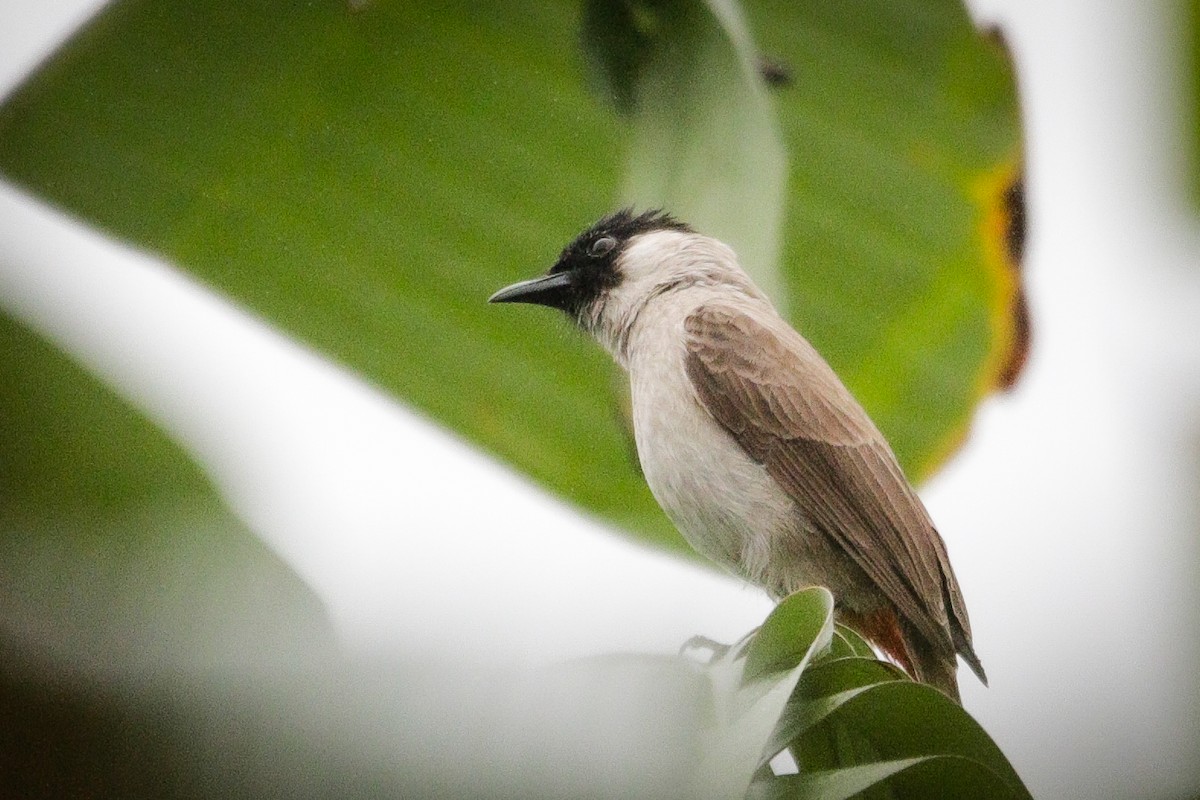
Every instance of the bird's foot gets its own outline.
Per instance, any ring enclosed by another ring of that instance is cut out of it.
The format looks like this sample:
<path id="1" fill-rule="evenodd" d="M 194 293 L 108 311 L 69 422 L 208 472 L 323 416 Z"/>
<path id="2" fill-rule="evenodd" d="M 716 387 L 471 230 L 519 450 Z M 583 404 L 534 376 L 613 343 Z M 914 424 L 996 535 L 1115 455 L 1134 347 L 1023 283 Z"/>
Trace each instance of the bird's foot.
<path id="1" fill-rule="evenodd" d="M 694 635 L 681 645 L 679 651 L 679 655 L 700 660 L 700 651 L 707 651 L 709 654 L 705 662 L 711 662 L 721 658 L 727 654 L 732 647 L 701 635 Z"/>

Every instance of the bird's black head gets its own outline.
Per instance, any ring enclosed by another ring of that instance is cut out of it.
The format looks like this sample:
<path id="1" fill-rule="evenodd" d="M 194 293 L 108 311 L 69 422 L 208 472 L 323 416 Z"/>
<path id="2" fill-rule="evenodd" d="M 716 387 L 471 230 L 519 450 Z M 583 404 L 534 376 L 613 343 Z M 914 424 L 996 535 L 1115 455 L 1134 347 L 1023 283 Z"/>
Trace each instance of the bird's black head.
<path id="1" fill-rule="evenodd" d="M 619 284 L 621 279 L 618 260 L 629 241 L 637 235 L 657 230 L 673 230 L 691 232 L 691 228 L 661 210 L 648 211 L 635 215 L 631 209 L 626 208 L 604 217 L 579 235 L 563 249 L 556 263 L 545 276 L 506 287 L 493 295 L 488 302 L 522 302 L 539 304 L 561 309 L 578 320 L 586 309 L 595 305 L 607 291 Z"/>

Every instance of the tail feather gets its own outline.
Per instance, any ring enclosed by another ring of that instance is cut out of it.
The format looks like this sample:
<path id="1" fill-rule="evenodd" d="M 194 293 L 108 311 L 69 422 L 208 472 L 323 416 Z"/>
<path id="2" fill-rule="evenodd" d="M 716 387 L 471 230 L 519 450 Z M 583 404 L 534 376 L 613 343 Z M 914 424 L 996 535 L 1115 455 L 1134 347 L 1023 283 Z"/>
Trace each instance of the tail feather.
<path id="1" fill-rule="evenodd" d="M 859 614 L 840 608 L 840 620 L 859 632 L 874 645 L 896 661 L 914 680 L 931 685 L 961 704 L 957 678 L 957 654 L 947 645 L 932 646 L 919 631 L 888 608 L 880 608 L 868 614 Z M 963 656 L 986 685 L 981 665 L 968 646 Z"/>
<path id="2" fill-rule="evenodd" d="M 901 666 L 915 680 L 936 688 L 956 703 L 963 703 L 959 693 L 959 654 L 967 662 L 984 686 L 988 685 L 982 664 L 972 649 L 970 642 L 953 644 L 958 651 L 951 650 L 949 642 L 938 645 L 931 644 L 916 628 L 889 608 L 884 607 L 867 614 L 860 614 L 846 608 L 839 608 L 839 619 L 852 627 Z"/>
<path id="3" fill-rule="evenodd" d="M 957 653 L 945 647 L 932 646 L 916 629 L 902 621 L 900 625 L 907 658 L 905 667 L 914 680 L 933 686 L 961 705 L 961 700 L 957 677 L 958 666 Z M 967 661 L 986 686 L 986 682 L 979 659 L 968 649 L 970 656 Z"/>

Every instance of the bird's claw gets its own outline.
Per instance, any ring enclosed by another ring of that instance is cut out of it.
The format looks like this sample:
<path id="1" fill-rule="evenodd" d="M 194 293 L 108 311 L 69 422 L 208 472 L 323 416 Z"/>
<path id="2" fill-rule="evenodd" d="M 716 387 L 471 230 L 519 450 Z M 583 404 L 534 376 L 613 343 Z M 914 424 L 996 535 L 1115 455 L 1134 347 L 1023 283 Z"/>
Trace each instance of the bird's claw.
<path id="1" fill-rule="evenodd" d="M 691 637 L 680 646 L 678 655 L 687 657 L 698 651 L 705 650 L 711 653 L 706 661 L 710 662 L 721 658 L 729 652 L 731 646 L 716 641 L 702 635 L 696 635 Z"/>

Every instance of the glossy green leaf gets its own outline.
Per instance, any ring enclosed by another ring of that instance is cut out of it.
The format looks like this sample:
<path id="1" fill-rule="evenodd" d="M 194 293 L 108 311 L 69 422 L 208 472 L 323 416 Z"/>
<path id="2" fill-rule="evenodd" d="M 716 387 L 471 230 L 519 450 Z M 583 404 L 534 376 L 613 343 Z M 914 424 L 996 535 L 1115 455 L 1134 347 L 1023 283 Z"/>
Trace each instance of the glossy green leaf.
<path id="1" fill-rule="evenodd" d="M 900 668 L 888 662 L 879 660 L 872 656 L 827 660 L 814 665 L 805 673 L 798 695 L 810 701 L 852 689 L 865 687 L 880 683 L 896 680 L 911 680 Z"/>
<path id="2" fill-rule="evenodd" d="M 801 676 L 816 654 L 828 648 L 833 630 L 833 597 L 823 587 L 810 587 L 784 598 L 745 644 L 729 648 L 706 669 L 713 686 L 714 719 L 706 734 L 703 759 L 690 781 L 694 796 L 704 795 L 718 797 L 741 796 L 752 777 L 780 748 L 773 748 L 773 734 Z"/>
<path id="3" fill-rule="evenodd" d="M 743 681 L 748 683 L 776 672 L 788 670 L 829 646 L 833 632 L 833 618 L 834 598 L 828 590 L 822 587 L 810 587 L 787 596 L 775 608 L 760 627 L 746 651 Z"/>
<path id="4" fill-rule="evenodd" d="M 771 738 L 768 753 L 790 748 L 800 770 L 798 775 L 779 776 L 760 774 L 748 796 L 753 798 L 830 797 L 937 797 L 1026 798 L 1029 793 L 993 742 L 960 706 L 932 688 L 914 683 L 892 664 L 868 658 L 844 658 L 816 661 L 806 669 Z"/>
<path id="5" fill-rule="evenodd" d="M 909 679 L 904 673 L 893 665 L 870 658 L 855 657 L 812 664 L 801 677 L 800 685 L 783 712 L 772 736 L 771 750 L 779 753 L 811 727 L 819 723 L 842 704 L 866 688 L 883 682 Z"/>
<path id="6" fill-rule="evenodd" d="M 905 680 L 891 680 L 811 699 L 809 707 L 800 711 L 816 723 L 804 728 L 792 747 L 802 770 L 819 770 L 925 756 L 955 756 L 976 762 L 998 777 L 1010 789 L 1011 796 L 1028 797 L 1027 790 L 998 747 L 962 707 L 931 687 Z M 854 684 L 854 678 L 827 675 L 821 683 L 822 691 L 832 688 L 831 684 Z M 830 662 L 821 666 L 833 674 L 840 662 Z M 806 699 L 804 681 L 797 689 L 798 696 Z"/>
<path id="7" fill-rule="evenodd" d="M 542 271 L 572 234 L 625 197 L 669 199 L 739 246 L 766 284 L 776 277 L 794 317 L 863 398 L 910 468 L 933 463 L 965 423 L 1002 354 L 1011 288 L 986 221 L 1017 158 L 1017 123 L 1011 75 L 1002 53 L 975 32 L 958 3 L 875 0 L 854 8 L 837 3 L 619 3 L 642 28 L 584 16 L 579 5 L 555 2 L 442 4 L 436 10 L 400 3 L 173 0 L 117 0 L 0 107 L 0 173 L 118 235 L 159 253 L 589 510 L 661 543 L 683 546 L 638 476 L 610 391 L 611 367 L 604 355 L 543 310 L 487 307 L 484 300 L 497 286 Z M 620 49 L 629 29 L 639 38 L 624 49 L 631 117 L 588 88 L 581 34 L 601 32 L 605 49 Z M 775 64 L 772 97 L 752 80 L 761 53 Z"/>
<path id="8" fill-rule="evenodd" d="M 851 657 L 874 658 L 875 654 L 871 646 L 862 636 L 852 629 L 839 623 L 835 627 L 833 644 L 829 653 L 822 657 L 827 658 L 846 658 Z"/>
<path id="9" fill-rule="evenodd" d="M 991 771 L 977 762 L 955 756 L 930 756 L 883 762 L 776 778 L 756 786 L 748 795 L 748 800 L 846 800 L 853 797 L 875 797 L 867 791 L 875 788 L 882 789 L 877 796 L 891 798 L 943 798 L 947 800 L 1000 800 L 1004 798 L 1018 799 L 1026 795 L 1015 791 Z"/>
<path id="10" fill-rule="evenodd" d="M 898 667 L 871 657 L 811 658 L 819 642 L 832 640 L 829 626 L 821 638 L 814 638 L 822 597 L 808 590 L 785 599 L 777 612 L 771 615 L 750 643 L 746 659 L 748 676 L 753 662 L 776 665 L 764 671 L 772 675 L 798 661 L 794 651 L 809 646 L 799 663 L 804 667 L 790 699 L 780 711 L 773 731 L 765 744 L 749 797 L 849 797 L 864 792 L 870 797 L 970 797 L 1029 797 L 1022 783 L 995 744 L 962 707 L 930 687 L 912 682 Z M 767 762 L 783 749 L 789 749 L 799 765 L 800 775 L 779 777 L 770 773 Z M 790 632 L 801 644 L 785 645 Z"/>
<path id="11" fill-rule="evenodd" d="M 757 781 L 748 793 L 747 800 L 774 800 L 816 798 L 823 800 L 842 800 L 858 795 L 867 789 L 925 760 L 917 758 L 878 763 L 862 766 L 769 778 Z"/>
<path id="12" fill-rule="evenodd" d="M 822 658 L 841 658 L 854 657 L 857 655 L 848 638 L 842 634 L 841 629 L 835 628 L 832 638 L 830 648 L 826 653 L 822 654 Z"/>

